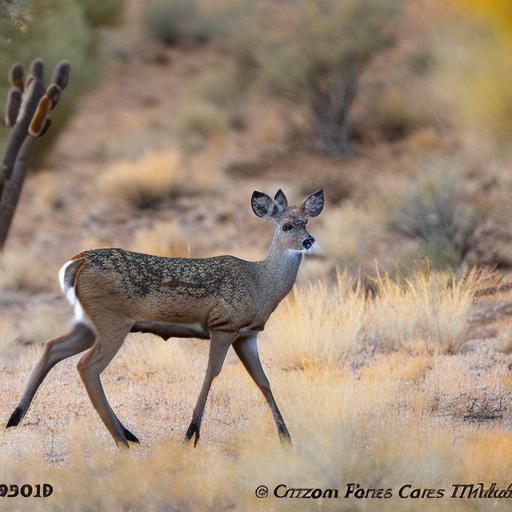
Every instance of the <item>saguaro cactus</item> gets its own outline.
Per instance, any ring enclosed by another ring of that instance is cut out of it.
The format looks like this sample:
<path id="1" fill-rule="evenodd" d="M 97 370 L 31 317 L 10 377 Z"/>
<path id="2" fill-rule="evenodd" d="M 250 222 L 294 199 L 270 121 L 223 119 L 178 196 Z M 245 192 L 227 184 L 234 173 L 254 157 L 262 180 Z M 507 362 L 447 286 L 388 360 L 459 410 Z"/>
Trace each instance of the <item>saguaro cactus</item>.
<path id="1" fill-rule="evenodd" d="M 68 85 L 70 72 L 70 64 L 66 61 L 60 62 L 55 69 L 53 81 L 50 86 L 46 89 L 44 62 L 40 59 L 36 59 L 31 63 L 30 73 L 24 85 L 23 79 L 24 73 L 22 65 L 18 63 L 14 64 L 9 73 L 11 87 L 8 93 L 5 111 L 5 124 L 12 129 L 7 144 L 0 171 L 0 251 L 4 247 L 18 202 L 25 177 L 29 153 L 35 139 L 43 136 L 50 126 L 51 122 L 48 116 L 50 112 L 57 105 L 63 89 Z"/>

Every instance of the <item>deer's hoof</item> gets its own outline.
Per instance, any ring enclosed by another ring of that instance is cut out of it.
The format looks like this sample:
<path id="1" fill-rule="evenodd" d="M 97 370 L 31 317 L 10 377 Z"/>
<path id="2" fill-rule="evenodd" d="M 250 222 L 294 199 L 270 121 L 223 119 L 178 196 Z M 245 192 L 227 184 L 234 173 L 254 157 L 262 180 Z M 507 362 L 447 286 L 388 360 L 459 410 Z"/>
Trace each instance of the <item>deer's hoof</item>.
<path id="1" fill-rule="evenodd" d="M 292 442 L 291 437 L 289 433 L 286 429 L 283 430 L 279 429 L 279 437 L 282 444 L 290 446 L 292 445 Z"/>
<path id="2" fill-rule="evenodd" d="M 140 443 L 139 439 L 131 432 L 128 429 L 122 425 L 122 429 L 125 437 L 126 437 L 127 441 L 136 443 Z"/>
<path id="3" fill-rule="evenodd" d="M 200 425 L 195 422 L 193 420 L 187 430 L 187 431 L 183 440 L 184 443 L 188 443 L 194 436 L 194 447 L 196 447 L 198 442 L 200 438 Z"/>
<path id="4" fill-rule="evenodd" d="M 9 419 L 6 425 L 6 428 L 17 426 L 21 420 L 23 416 L 23 411 L 21 407 L 16 407 L 16 408 Z"/>

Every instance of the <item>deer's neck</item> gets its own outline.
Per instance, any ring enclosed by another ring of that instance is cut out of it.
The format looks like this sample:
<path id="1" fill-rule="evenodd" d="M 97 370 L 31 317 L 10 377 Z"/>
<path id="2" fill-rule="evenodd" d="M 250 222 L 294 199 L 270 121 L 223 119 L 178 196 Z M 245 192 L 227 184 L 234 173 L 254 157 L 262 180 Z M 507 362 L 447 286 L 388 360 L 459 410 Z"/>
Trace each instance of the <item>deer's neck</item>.
<path id="1" fill-rule="evenodd" d="M 289 293 L 296 279 L 297 274 L 302 258 L 302 253 L 281 248 L 279 242 L 277 233 L 276 233 L 269 251 L 265 259 L 260 262 L 260 277 L 263 281 L 269 299 L 274 307 Z"/>

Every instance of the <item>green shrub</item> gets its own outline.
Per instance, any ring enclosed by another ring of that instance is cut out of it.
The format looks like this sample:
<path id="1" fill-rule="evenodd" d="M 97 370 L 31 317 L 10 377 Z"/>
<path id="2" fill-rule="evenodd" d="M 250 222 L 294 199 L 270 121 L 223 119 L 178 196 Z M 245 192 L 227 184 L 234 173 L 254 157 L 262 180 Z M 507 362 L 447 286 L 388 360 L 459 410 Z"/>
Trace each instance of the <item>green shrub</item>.
<path id="1" fill-rule="evenodd" d="M 145 13 L 145 18 L 146 24 L 151 35 L 157 40 L 166 45 L 175 45 L 181 42 L 186 41 L 198 44 L 202 44 L 207 42 L 217 33 L 217 25 L 215 19 L 201 13 L 195 0 L 157 0 L 150 3 Z"/>

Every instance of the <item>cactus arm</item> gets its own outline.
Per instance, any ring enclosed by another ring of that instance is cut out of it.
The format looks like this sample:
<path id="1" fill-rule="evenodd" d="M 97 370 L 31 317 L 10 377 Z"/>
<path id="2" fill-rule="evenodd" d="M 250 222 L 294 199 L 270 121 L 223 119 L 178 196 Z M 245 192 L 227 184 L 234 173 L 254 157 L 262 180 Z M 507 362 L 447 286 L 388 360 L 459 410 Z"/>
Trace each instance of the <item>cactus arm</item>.
<path id="1" fill-rule="evenodd" d="M 48 115 L 57 105 L 63 90 L 69 84 L 70 64 L 66 61 L 62 61 L 55 70 L 53 83 L 46 89 L 44 62 L 40 59 L 35 59 L 31 65 L 31 73 L 23 85 L 23 69 L 20 64 L 16 64 L 10 69 L 9 77 L 11 84 L 6 106 L 5 121 L 6 125 L 12 128 L 7 144 L 0 171 L 0 251 L 4 247 L 21 192 L 25 176 L 29 153 L 35 139 L 43 136 L 51 125 Z"/>
<path id="2" fill-rule="evenodd" d="M 0 174 L 0 205 L 5 182 L 10 176 L 13 170 L 16 158 L 27 135 L 29 126 L 38 104 L 46 89 L 44 79 L 44 68 L 41 59 L 37 59 L 32 63 L 31 70 L 32 74 L 27 81 L 16 123 L 12 129 L 11 133 L 8 140 Z M 11 84 L 19 90 L 21 90 L 20 82 L 22 83 L 18 70 L 21 67 L 17 64 L 11 68 L 10 76 Z"/>
<path id="3" fill-rule="evenodd" d="M 27 136 L 22 144 L 15 163 L 10 179 L 5 183 L 2 198 L 0 212 L 0 248 L 3 248 L 13 219 L 16 208 L 22 189 L 25 177 L 30 151 L 35 140 L 34 138 Z"/>

